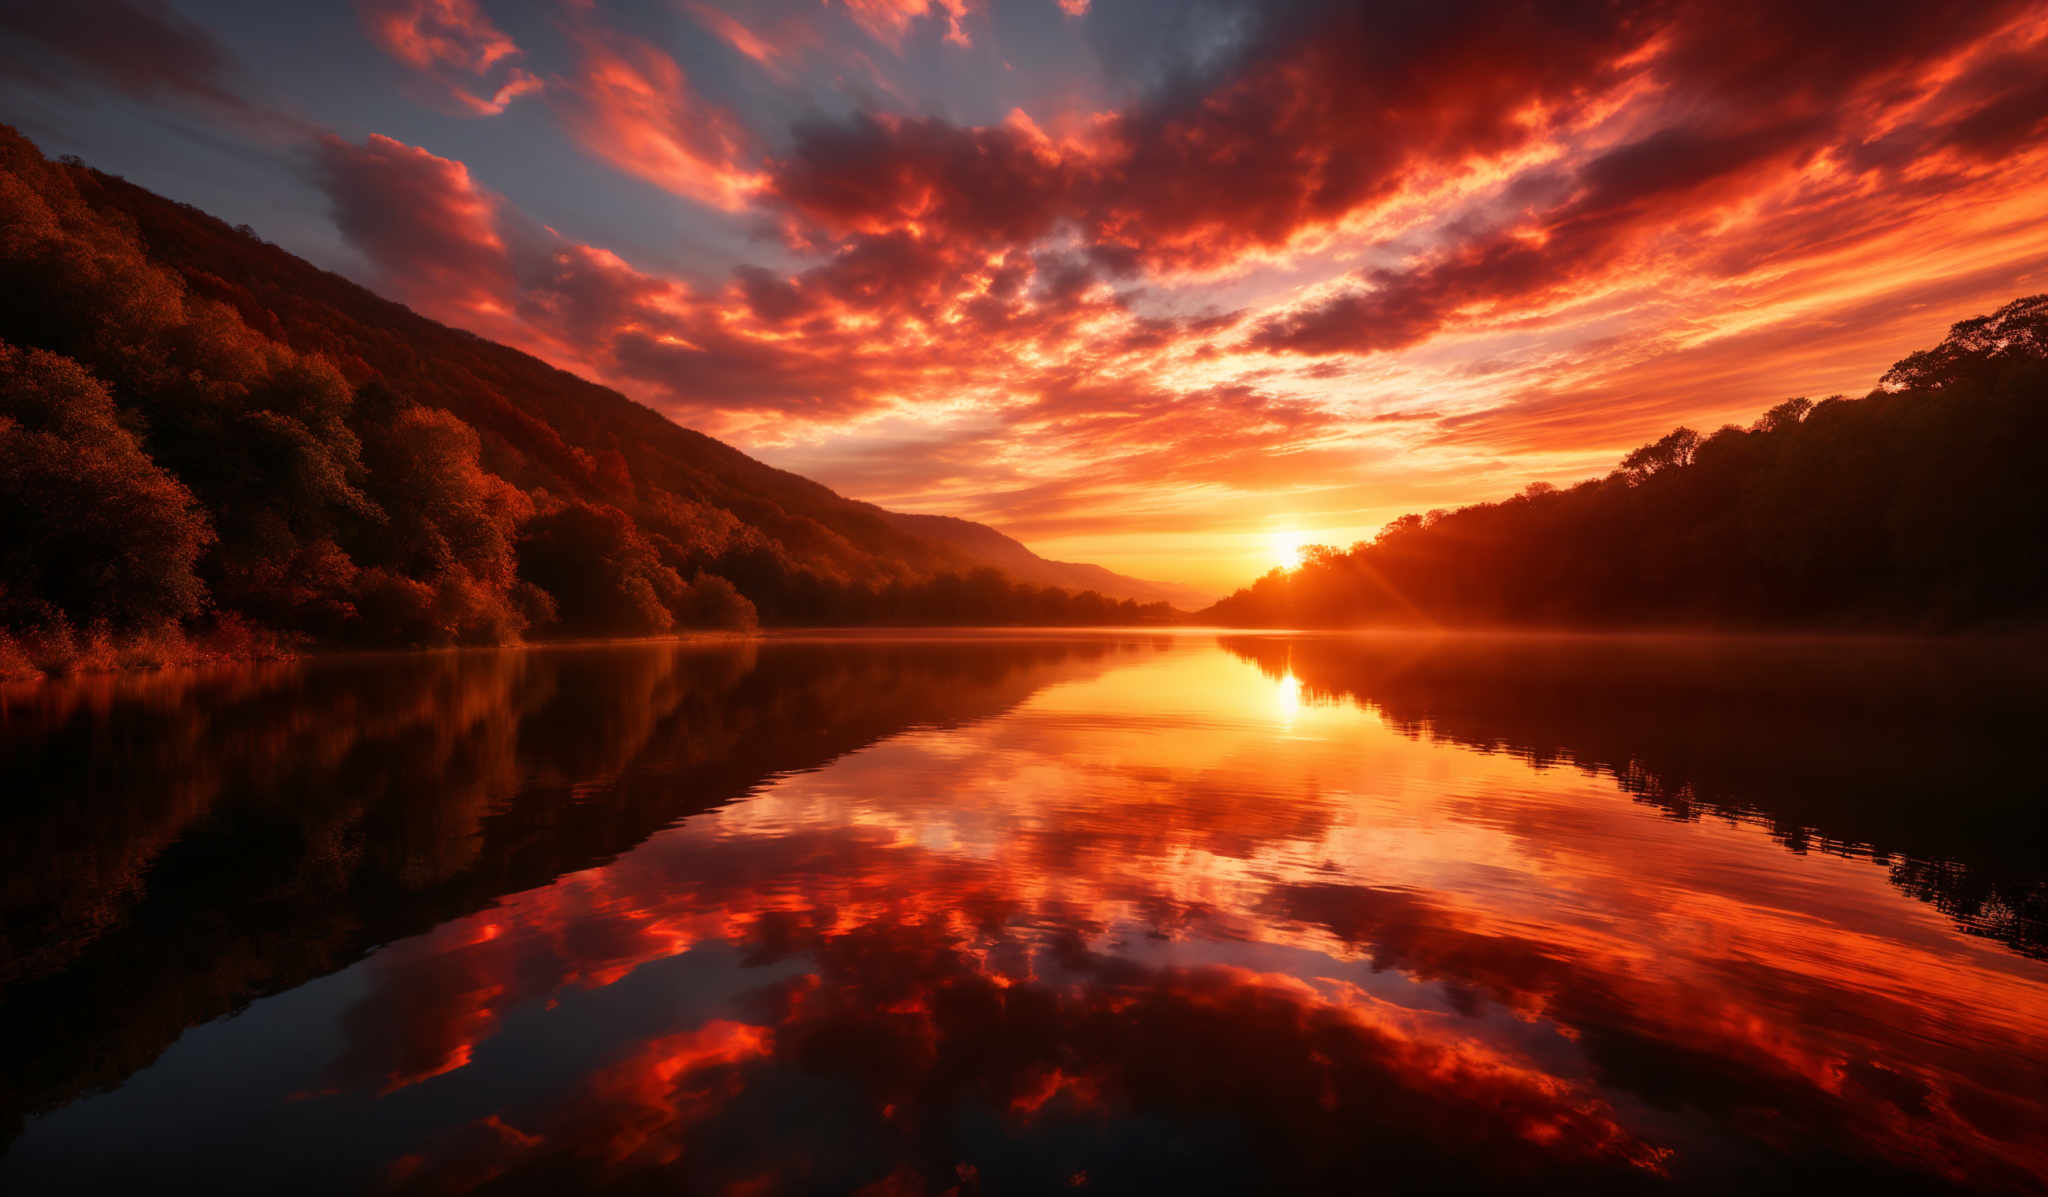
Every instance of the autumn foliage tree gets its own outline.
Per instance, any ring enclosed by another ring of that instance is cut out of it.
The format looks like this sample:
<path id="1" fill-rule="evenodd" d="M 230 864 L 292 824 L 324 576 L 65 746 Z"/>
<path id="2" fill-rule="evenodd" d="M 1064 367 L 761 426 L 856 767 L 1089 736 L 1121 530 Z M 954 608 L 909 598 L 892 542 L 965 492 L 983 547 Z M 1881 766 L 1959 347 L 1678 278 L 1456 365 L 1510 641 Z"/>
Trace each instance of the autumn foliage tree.
<path id="1" fill-rule="evenodd" d="M 532 496 L 488 467 L 483 437 L 457 414 L 407 395 L 371 371 L 352 380 L 335 361 L 257 331 L 234 305 L 194 294 L 182 277 L 154 261 L 134 222 L 89 200 L 97 176 L 43 159 L 26 141 L 0 129 L 0 338 L 0 470 L 0 635 L 18 637 L 75 625 L 124 631 L 245 617 L 260 626 L 334 642 L 385 644 L 499 643 L 536 630 L 663 631 L 678 625 L 752 626 L 751 604 L 701 566 L 736 540 L 729 515 L 671 497 L 660 507 L 677 554 L 702 557 L 690 583 L 661 561 L 628 515 L 610 508 L 611 571 L 595 584 L 571 564 L 546 575 L 569 596 L 566 605 L 519 571 L 522 530 L 537 510 Z M 589 476 L 632 490 L 626 459 L 617 454 L 587 460 Z M 542 524 L 531 539 L 545 545 L 554 525 Z M 536 547 L 535 567 L 547 572 L 551 559 Z"/>
<path id="2" fill-rule="evenodd" d="M 528 496 L 480 466 L 480 439 L 468 425 L 441 409 L 411 405 L 380 395 L 396 412 L 365 430 L 363 458 L 382 520 L 367 535 L 358 556 L 387 579 L 411 579 L 422 589 L 412 619 L 416 638 L 491 643 L 516 637 L 536 616 L 545 621 L 552 606 L 545 596 L 518 578 L 514 538 L 534 509 Z M 382 578 L 372 578 L 373 585 L 390 585 Z"/>
<path id="3" fill-rule="evenodd" d="M 504 347 L 434 324 L 200 213 L 81 166 L 48 161 L 13 131 L 0 128 L 0 337 L 10 344 L 7 453 L 0 636 L 69 623 L 117 628 L 230 621 L 323 643 L 383 645 L 496 643 L 533 635 L 634 635 L 779 622 L 1090 621 L 1128 613 L 1104 598 L 968 579 L 972 564 L 895 526 L 886 513 L 760 463 L 610 392 Z"/>
<path id="4" fill-rule="evenodd" d="M 517 545 L 521 572 L 554 597 L 560 630 L 582 635 L 650 635 L 682 627 L 752 627 L 755 619 L 753 606 L 724 579 L 701 574 L 686 582 L 624 512 L 613 506 L 571 500 L 529 520 Z"/>
<path id="5" fill-rule="evenodd" d="M 35 628 L 74 621 L 129 630 L 178 621 L 198 613 L 205 594 L 195 566 L 215 536 L 191 491 L 147 456 L 134 434 L 122 424 L 107 388 L 76 362 L 50 352 L 20 349 L 0 341 L 0 627 Z"/>

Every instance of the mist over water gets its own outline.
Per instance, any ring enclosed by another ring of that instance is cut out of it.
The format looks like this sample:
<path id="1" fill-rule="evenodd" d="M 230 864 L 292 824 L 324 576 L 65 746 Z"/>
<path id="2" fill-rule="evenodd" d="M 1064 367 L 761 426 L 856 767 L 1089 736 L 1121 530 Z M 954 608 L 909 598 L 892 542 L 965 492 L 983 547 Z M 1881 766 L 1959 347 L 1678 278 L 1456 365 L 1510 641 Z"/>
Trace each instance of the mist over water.
<path id="1" fill-rule="evenodd" d="M 1141 632 L 802 637 L 360 658 L 0 690 L 0 867 L 0 1183 L 21 1191 L 205 1184 L 216 1191 L 797 1192 L 1243 1191 L 1262 1187 L 1708 1190 L 1844 1180 L 1888 1188 L 2037 1191 L 2048 1186 L 2048 904 L 2038 650 L 1915 642 L 1172 633 Z"/>

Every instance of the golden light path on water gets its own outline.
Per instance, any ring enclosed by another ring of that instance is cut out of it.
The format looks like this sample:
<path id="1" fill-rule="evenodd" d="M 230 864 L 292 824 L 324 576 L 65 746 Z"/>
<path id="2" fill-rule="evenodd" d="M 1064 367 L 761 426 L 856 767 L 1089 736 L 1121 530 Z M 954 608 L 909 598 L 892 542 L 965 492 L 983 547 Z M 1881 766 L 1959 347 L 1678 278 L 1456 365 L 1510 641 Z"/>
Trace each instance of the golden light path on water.
<path id="1" fill-rule="evenodd" d="M 602 1186 L 671 1170 L 706 1189 L 804 1190 L 874 1183 L 934 1192 L 963 1177 L 1115 1187 L 1161 1176 L 1191 1187 L 1378 1173 L 1430 1182 L 1711 1187 L 1763 1167 L 2030 1189 L 2048 1168 L 2048 966 L 1963 926 L 1864 853 L 1791 851 L 1759 820 L 1681 817 L 1622 791 L 1613 773 L 1444 734 L 1341 686 L 1323 648 L 1282 638 L 1134 637 L 1105 654 L 1062 666 L 1000 714 L 956 723 L 939 714 L 819 766 L 782 774 L 619 855 L 395 943 L 302 994 L 327 1049 L 292 1066 L 254 1065 L 240 1102 L 410 1110 L 379 1173 L 402 1188 Z M 113 1118 L 122 1091 L 32 1125 L 20 1148 L 31 1159 Z M 188 1131 L 230 1145 L 235 1133 L 212 1124 Z M 196 1066 L 173 1049 L 158 1069 Z"/>

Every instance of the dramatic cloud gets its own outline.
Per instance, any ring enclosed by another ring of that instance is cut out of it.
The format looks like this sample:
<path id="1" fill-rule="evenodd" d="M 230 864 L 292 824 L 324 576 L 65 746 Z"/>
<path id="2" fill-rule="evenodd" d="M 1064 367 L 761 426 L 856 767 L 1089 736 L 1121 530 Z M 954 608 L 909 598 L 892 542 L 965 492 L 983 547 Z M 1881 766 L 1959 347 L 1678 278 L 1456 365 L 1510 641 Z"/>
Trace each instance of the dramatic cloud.
<path id="1" fill-rule="evenodd" d="M 778 172 L 777 195 L 827 231 L 936 221 L 949 230 L 984 231 L 989 193 L 1004 196 L 1001 207 L 1029 208 L 1041 227 L 1070 223 L 1099 251 L 1136 265 L 1214 267 L 1250 250 L 1275 248 L 1411 186 L 1424 171 L 1451 171 L 1528 144 L 1563 121 L 1555 108 L 1619 80 L 1614 63 L 1649 36 L 1633 22 L 1542 21 L 1522 6 L 1501 4 L 1499 13 L 1454 13 L 1437 5 L 1401 24 L 1360 12 L 1279 23 L 1255 49 L 1209 85 L 1101 118 L 1056 146 L 1023 119 L 1001 128 L 966 129 L 931 120 L 882 122 L 864 116 L 839 126 L 804 130 Z"/>
<path id="2" fill-rule="evenodd" d="M 563 111 L 571 127 L 586 149 L 622 170 L 674 192 L 720 208 L 739 208 L 762 181 L 741 165 L 749 155 L 748 136 L 732 116 L 700 98 L 674 59 L 653 45 L 624 36 L 591 32 L 580 36 L 581 67 L 576 77 L 564 86 Z"/>
<path id="3" fill-rule="evenodd" d="M 1403 269 L 1370 269 L 1357 276 L 1364 286 L 1266 320 L 1250 342 L 1265 350 L 1321 354 L 1398 348 L 1425 339 L 1462 311 L 1529 303 L 1575 284 L 1596 282 L 1618 264 L 1669 250 L 1673 237 L 1726 239 L 1705 269 L 1726 274 L 1773 252 L 1797 251 L 1873 217 L 1882 222 L 1931 192 L 1985 184 L 1986 155 L 1972 143 L 1988 123 L 2016 144 L 2048 117 L 2048 94 L 2035 75 L 2016 73 L 1998 43 L 1972 45 L 1970 39 L 1998 26 L 1991 8 L 1974 9 L 1963 18 L 1908 5 L 1865 18 L 1886 26 L 1861 57 L 1844 55 L 1838 37 L 1775 38 L 1760 46 L 1714 44 L 1717 24 L 1667 30 L 1665 48 L 1644 62 L 1662 91 L 1686 97 L 1684 108 L 1647 131 L 1588 159 L 1556 190 L 1558 202 L 1523 209 L 1522 218 L 1455 242 L 1436 256 Z M 1869 185 L 1882 183 L 1889 210 L 1871 211 Z M 1887 148 L 1873 153 L 1867 133 L 1885 127 Z M 1935 60 L 1918 79 L 1913 70 L 1921 54 Z M 1811 219 L 1820 210 L 1830 215 L 1824 226 Z"/>
<path id="4" fill-rule="evenodd" d="M 527 89 L 547 97 L 494 127 L 534 126 L 534 166 L 507 157 L 503 143 L 410 145 L 426 132 L 319 140 L 314 178 L 348 244 L 420 309 L 599 377 L 683 420 L 866 499 L 990 520 L 1056 554 L 1146 569 L 1201 553 L 1183 575 L 1220 589 L 1263 567 L 1274 532 L 1346 541 L 1396 516 L 1605 471 L 1625 450 L 1680 423 L 1744 422 L 1789 392 L 1856 392 L 1951 322 L 2047 284 L 2048 8 L 2033 0 L 1954 6 L 1836 0 L 1526 4 L 1520 2 L 1106 6 L 1043 0 L 1041 13 L 926 0 L 685 0 L 661 24 L 597 0 L 563 6 L 518 45 L 474 0 L 363 0 L 359 16 L 378 44 L 459 113 L 494 113 Z M 109 29 L 8 11 L 12 37 L 58 48 L 132 94 L 223 95 L 229 66 L 207 35 L 143 0 L 107 0 L 173 49 L 152 58 Z M 624 176 L 676 197 L 616 196 Z"/>
<path id="5" fill-rule="evenodd" d="M 317 175 L 333 204 L 334 221 L 354 245 L 382 272 L 388 284 L 405 296 L 473 314 L 486 310 L 512 287 L 507 249 L 496 229 L 496 201 L 477 187 L 464 165 L 375 134 L 360 148 L 329 135 L 318 146 Z"/>
<path id="6" fill-rule="evenodd" d="M 541 79 L 516 64 L 522 56 L 520 48 L 488 18 L 476 0 L 359 0 L 364 28 L 387 53 L 416 71 L 434 87 L 436 96 L 451 103 L 456 111 L 479 116 L 500 114 L 514 99 L 542 88 Z"/>
<path id="7" fill-rule="evenodd" d="M 872 36 L 893 46 L 899 46 L 913 21 L 928 16 L 944 19 L 946 25 L 946 40 L 965 46 L 971 43 L 961 23 L 969 11 L 968 0 L 844 0 L 845 6 L 856 22 Z"/>
<path id="8" fill-rule="evenodd" d="M 940 120 L 861 116 L 842 124 L 809 124 L 796 129 L 794 153 L 775 164 L 772 201 L 806 221 L 819 238 L 910 229 L 952 240 L 966 239 L 984 247 L 1027 245 L 1054 231 L 1080 167 L 1065 160 L 1021 113 L 1011 124 L 989 128 L 961 128 Z"/>
<path id="9" fill-rule="evenodd" d="M 711 5 L 691 0 L 686 0 L 684 7 L 694 20 L 734 49 L 765 68 L 779 71 L 779 64 L 786 52 L 785 48 L 757 34 L 748 26 L 729 14 Z"/>

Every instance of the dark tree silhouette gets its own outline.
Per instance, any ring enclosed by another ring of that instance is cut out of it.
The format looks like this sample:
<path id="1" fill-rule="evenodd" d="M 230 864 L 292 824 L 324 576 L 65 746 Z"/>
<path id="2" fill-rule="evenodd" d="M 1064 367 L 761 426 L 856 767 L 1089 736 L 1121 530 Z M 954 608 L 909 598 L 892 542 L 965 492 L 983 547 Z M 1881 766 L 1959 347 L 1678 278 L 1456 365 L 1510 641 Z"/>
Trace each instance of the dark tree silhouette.
<path id="1" fill-rule="evenodd" d="M 555 598 L 561 628 L 577 634 L 649 635 L 670 631 L 676 626 L 676 612 L 688 596 L 689 587 L 676 571 L 663 563 L 654 547 L 619 508 L 575 501 L 530 520 L 519 543 L 520 570 Z"/>
<path id="2" fill-rule="evenodd" d="M 1685 468 L 1693 464 L 1700 441 L 1699 435 L 1692 429 L 1681 426 L 1657 441 L 1634 450 L 1623 461 L 1621 471 L 1632 483 L 1641 483 L 1658 474 L 1668 470 Z"/>
<path id="3" fill-rule="evenodd" d="M 1980 376 L 2010 362 L 2037 362 L 2048 357 L 2048 293 L 2016 299 L 1992 314 L 1958 322 L 1938 346 L 1913 354 L 1893 366 L 1880 383 L 1889 390 L 1936 390 Z"/>
<path id="4" fill-rule="evenodd" d="M 1562 490 L 1538 484 L 1505 501 L 1392 520 L 1371 543 L 1310 551 L 1299 570 L 1272 573 L 1201 614 L 1206 621 L 1253 626 L 1409 623 L 1853 625 L 1936 628 L 2039 619 L 2048 603 L 2048 487 L 2048 296 L 2035 296 L 1957 325 L 1940 347 L 1904 359 L 1866 399 L 1790 399 L 1769 409 L 1747 430 L 1730 425 L 1704 439 L 1683 427 L 1626 455 L 1616 473 Z"/>
<path id="5" fill-rule="evenodd" d="M 146 456 L 134 435 L 122 425 L 107 389 L 75 361 L 48 352 L 20 349 L 0 341 L 0 627 L 32 628 L 76 621 L 133 630 L 180 620 L 198 613 L 204 592 L 194 567 L 214 535 L 190 491 Z"/>

